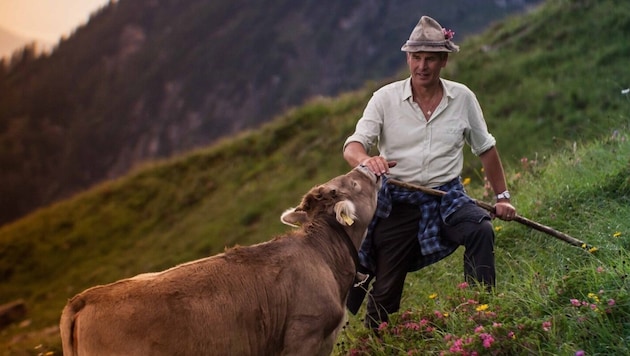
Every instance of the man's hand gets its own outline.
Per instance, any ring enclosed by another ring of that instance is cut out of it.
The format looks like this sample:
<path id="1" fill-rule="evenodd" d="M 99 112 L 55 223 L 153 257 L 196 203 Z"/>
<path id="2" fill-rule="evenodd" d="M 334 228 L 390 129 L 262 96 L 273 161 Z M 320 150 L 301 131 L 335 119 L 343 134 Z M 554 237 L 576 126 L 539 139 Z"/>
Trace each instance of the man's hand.
<path id="1" fill-rule="evenodd" d="M 373 156 L 363 160 L 360 164 L 368 168 L 375 174 L 379 176 L 383 174 L 389 174 L 389 168 L 396 166 L 397 162 L 395 161 L 386 161 L 383 157 L 379 156 Z"/>
<path id="2" fill-rule="evenodd" d="M 494 216 L 495 216 L 503 220 L 508 221 L 513 220 L 516 215 L 516 210 L 514 206 L 508 201 L 499 201 L 494 205 L 495 209 Z"/>

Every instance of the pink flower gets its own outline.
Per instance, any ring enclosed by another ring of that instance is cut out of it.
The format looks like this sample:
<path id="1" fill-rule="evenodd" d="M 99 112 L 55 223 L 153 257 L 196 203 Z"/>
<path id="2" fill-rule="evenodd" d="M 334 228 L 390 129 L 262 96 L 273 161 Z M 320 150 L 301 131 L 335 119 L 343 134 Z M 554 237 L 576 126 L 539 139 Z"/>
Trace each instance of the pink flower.
<path id="1" fill-rule="evenodd" d="M 598 268 L 597 266 L 597 272 L 600 273 L 604 272 L 604 267 L 599 266 Z"/>
<path id="2" fill-rule="evenodd" d="M 575 356 L 585 356 L 585 352 L 582 350 L 578 350 L 577 352 L 576 350 Z"/>
<path id="3" fill-rule="evenodd" d="M 383 331 L 383 330 L 387 329 L 388 324 L 387 322 L 383 322 L 379 325 L 378 329 L 379 331 Z"/>
<path id="4" fill-rule="evenodd" d="M 462 345 L 462 341 L 461 339 L 457 339 L 450 348 L 449 351 L 453 353 L 460 353 L 464 351 Z"/>
<path id="5" fill-rule="evenodd" d="M 454 38 L 455 32 L 449 29 L 443 28 L 442 27 L 442 31 L 446 40 L 450 40 Z"/>
<path id="6" fill-rule="evenodd" d="M 469 287 L 469 286 L 468 282 L 463 282 L 459 284 L 458 284 L 457 288 L 461 289 L 465 289 Z"/>
<path id="7" fill-rule="evenodd" d="M 616 303 L 614 299 L 609 299 L 607 304 L 610 306 L 614 306 Z"/>
<path id="8" fill-rule="evenodd" d="M 576 307 L 579 307 L 581 304 L 581 302 L 577 299 L 570 299 L 571 304 Z"/>
<path id="9" fill-rule="evenodd" d="M 480 332 L 484 331 L 484 327 L 481 325 L 480 325 L 478 326 L 474 329 L 475 334 L 476 333 L 482 333 Z"/>
<path id="10" fill-rule="evenodd" d="M 404 324 L 405 328 L 413 330 L 417 330 L 416 331 L 420 329 L 420 325 L 418 323 L 412 322 L 408 322 Z"/>
<path id="11" fill-rule="evenodd" d="M 482 338 L 483 342 L 483 347 L 487 349 L 488 348 L 490 348 L 492 344 L 495 340 L 492 335 L 491 335 L 487 333 L 483 333 L 479 336 Z"/>
<path id="12" fill-rule="evenodd" d="M 542 327 L 544 331 L 550 331 L 552 325 L 550 321 L 546 321 L 542 323 Z"/>

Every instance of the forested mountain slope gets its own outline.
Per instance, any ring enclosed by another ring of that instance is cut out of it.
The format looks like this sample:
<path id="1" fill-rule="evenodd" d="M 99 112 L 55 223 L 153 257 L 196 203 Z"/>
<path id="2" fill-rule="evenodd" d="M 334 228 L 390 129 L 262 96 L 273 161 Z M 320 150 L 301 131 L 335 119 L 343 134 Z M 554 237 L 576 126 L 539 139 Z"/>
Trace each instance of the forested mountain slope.
<path id="1" fill-rule="evenodd" d="M 439 3 L 429 0 L 360 1 L 308 0 L 303 1 L 187 0 L 115 0 L 92 15 L 88 23 L 60 42 L 52 54 L 41 56 L 30 46 L 0 69 L 0 224 L 14 219 L 36 208 L 85 189 L 95 183 L 121 175 L 140 162 L 171 155 L 207 145 L 224 136 L 255 127 L 314 96 L 329 96 L 360 87 L 365 82 L 391 76 L 405 63 L 399 48 L 421 15 L 429 13 L 456 31 L 458 40 L 511 13 L 522 11 L 539 0 L 498 1 L 490 0 L 455 0 Z"/>

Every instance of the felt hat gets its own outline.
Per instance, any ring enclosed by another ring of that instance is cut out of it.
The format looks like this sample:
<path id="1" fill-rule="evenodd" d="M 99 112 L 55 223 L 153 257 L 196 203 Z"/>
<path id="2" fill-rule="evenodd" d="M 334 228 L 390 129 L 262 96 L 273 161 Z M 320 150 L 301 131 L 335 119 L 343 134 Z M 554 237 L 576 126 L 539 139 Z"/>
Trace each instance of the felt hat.
<path id="1" fill-rule="evenodd" d="M 401 51 L 408 52 L 418 52 L 422 51 L 429 52 L 458 52 L 460 48 L 451 41 L 454 35 L 453 31 L 443 28 L 437 21 L 430 17 L 426 16 L 422 16 L 418 23 L 413 30 L 409 38 L 403 46 L 402 45 Z"/>

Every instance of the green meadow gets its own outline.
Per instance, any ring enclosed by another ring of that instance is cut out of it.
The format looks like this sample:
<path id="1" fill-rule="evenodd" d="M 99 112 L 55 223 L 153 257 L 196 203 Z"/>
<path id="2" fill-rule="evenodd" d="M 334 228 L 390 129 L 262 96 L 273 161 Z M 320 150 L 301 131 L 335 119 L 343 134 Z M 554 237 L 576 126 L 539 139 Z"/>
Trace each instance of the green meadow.
<path id="1" fill-rule="evenodd" d="M 630 2 L 606 0 L 550 0 L 532 12 L 494 24 L 488 30 L 461 43 L 461 52 L 451 56 L 443 77 L 466 83 L 478 95 L 491 131 L 496 137 L 518 213 L 588 243 L 587 247 L 577 247 L 523 225 L 495 220 L 498 279 L 496 290 L 489 294 L 463 284 L 461 252 L 409 276 L 401 309 L 381 330 L 379 339 L 362 327 L 362 313 L 351 317 L 338 339 L 335 355 L 618 355 L 630 353 L 630 304 L 628 276 L 630 272 L 630 92 L 630 41 Z M 27 319 L 0 331 L 0 355 L 61 355 L 57 323 L 66 300 L 86 288 L 222 252 L 228 247 L 266 241 L 288 229 L 278 221 L 283 210 L 296 205 L 311 187 L 349 170 L 341 155 L 341 147 L 375 88 L 406 75 L 402 53 L 400 77 L 370 81 L 363 89 L 333 98 L 317 98 L 280 116 L 257 130 L 245 132 L 208 147 L 166 160 L 147 163 L 120 179 L 104 182 L 69 199 L 41 209 L 20 220 L 0 228 L 0 304 L 22 298 L 29 309 Z M 463 178 L 471 178 L 467 188 L 473 198 L 489 201 L 479 161 L 468 153 Z"/>

